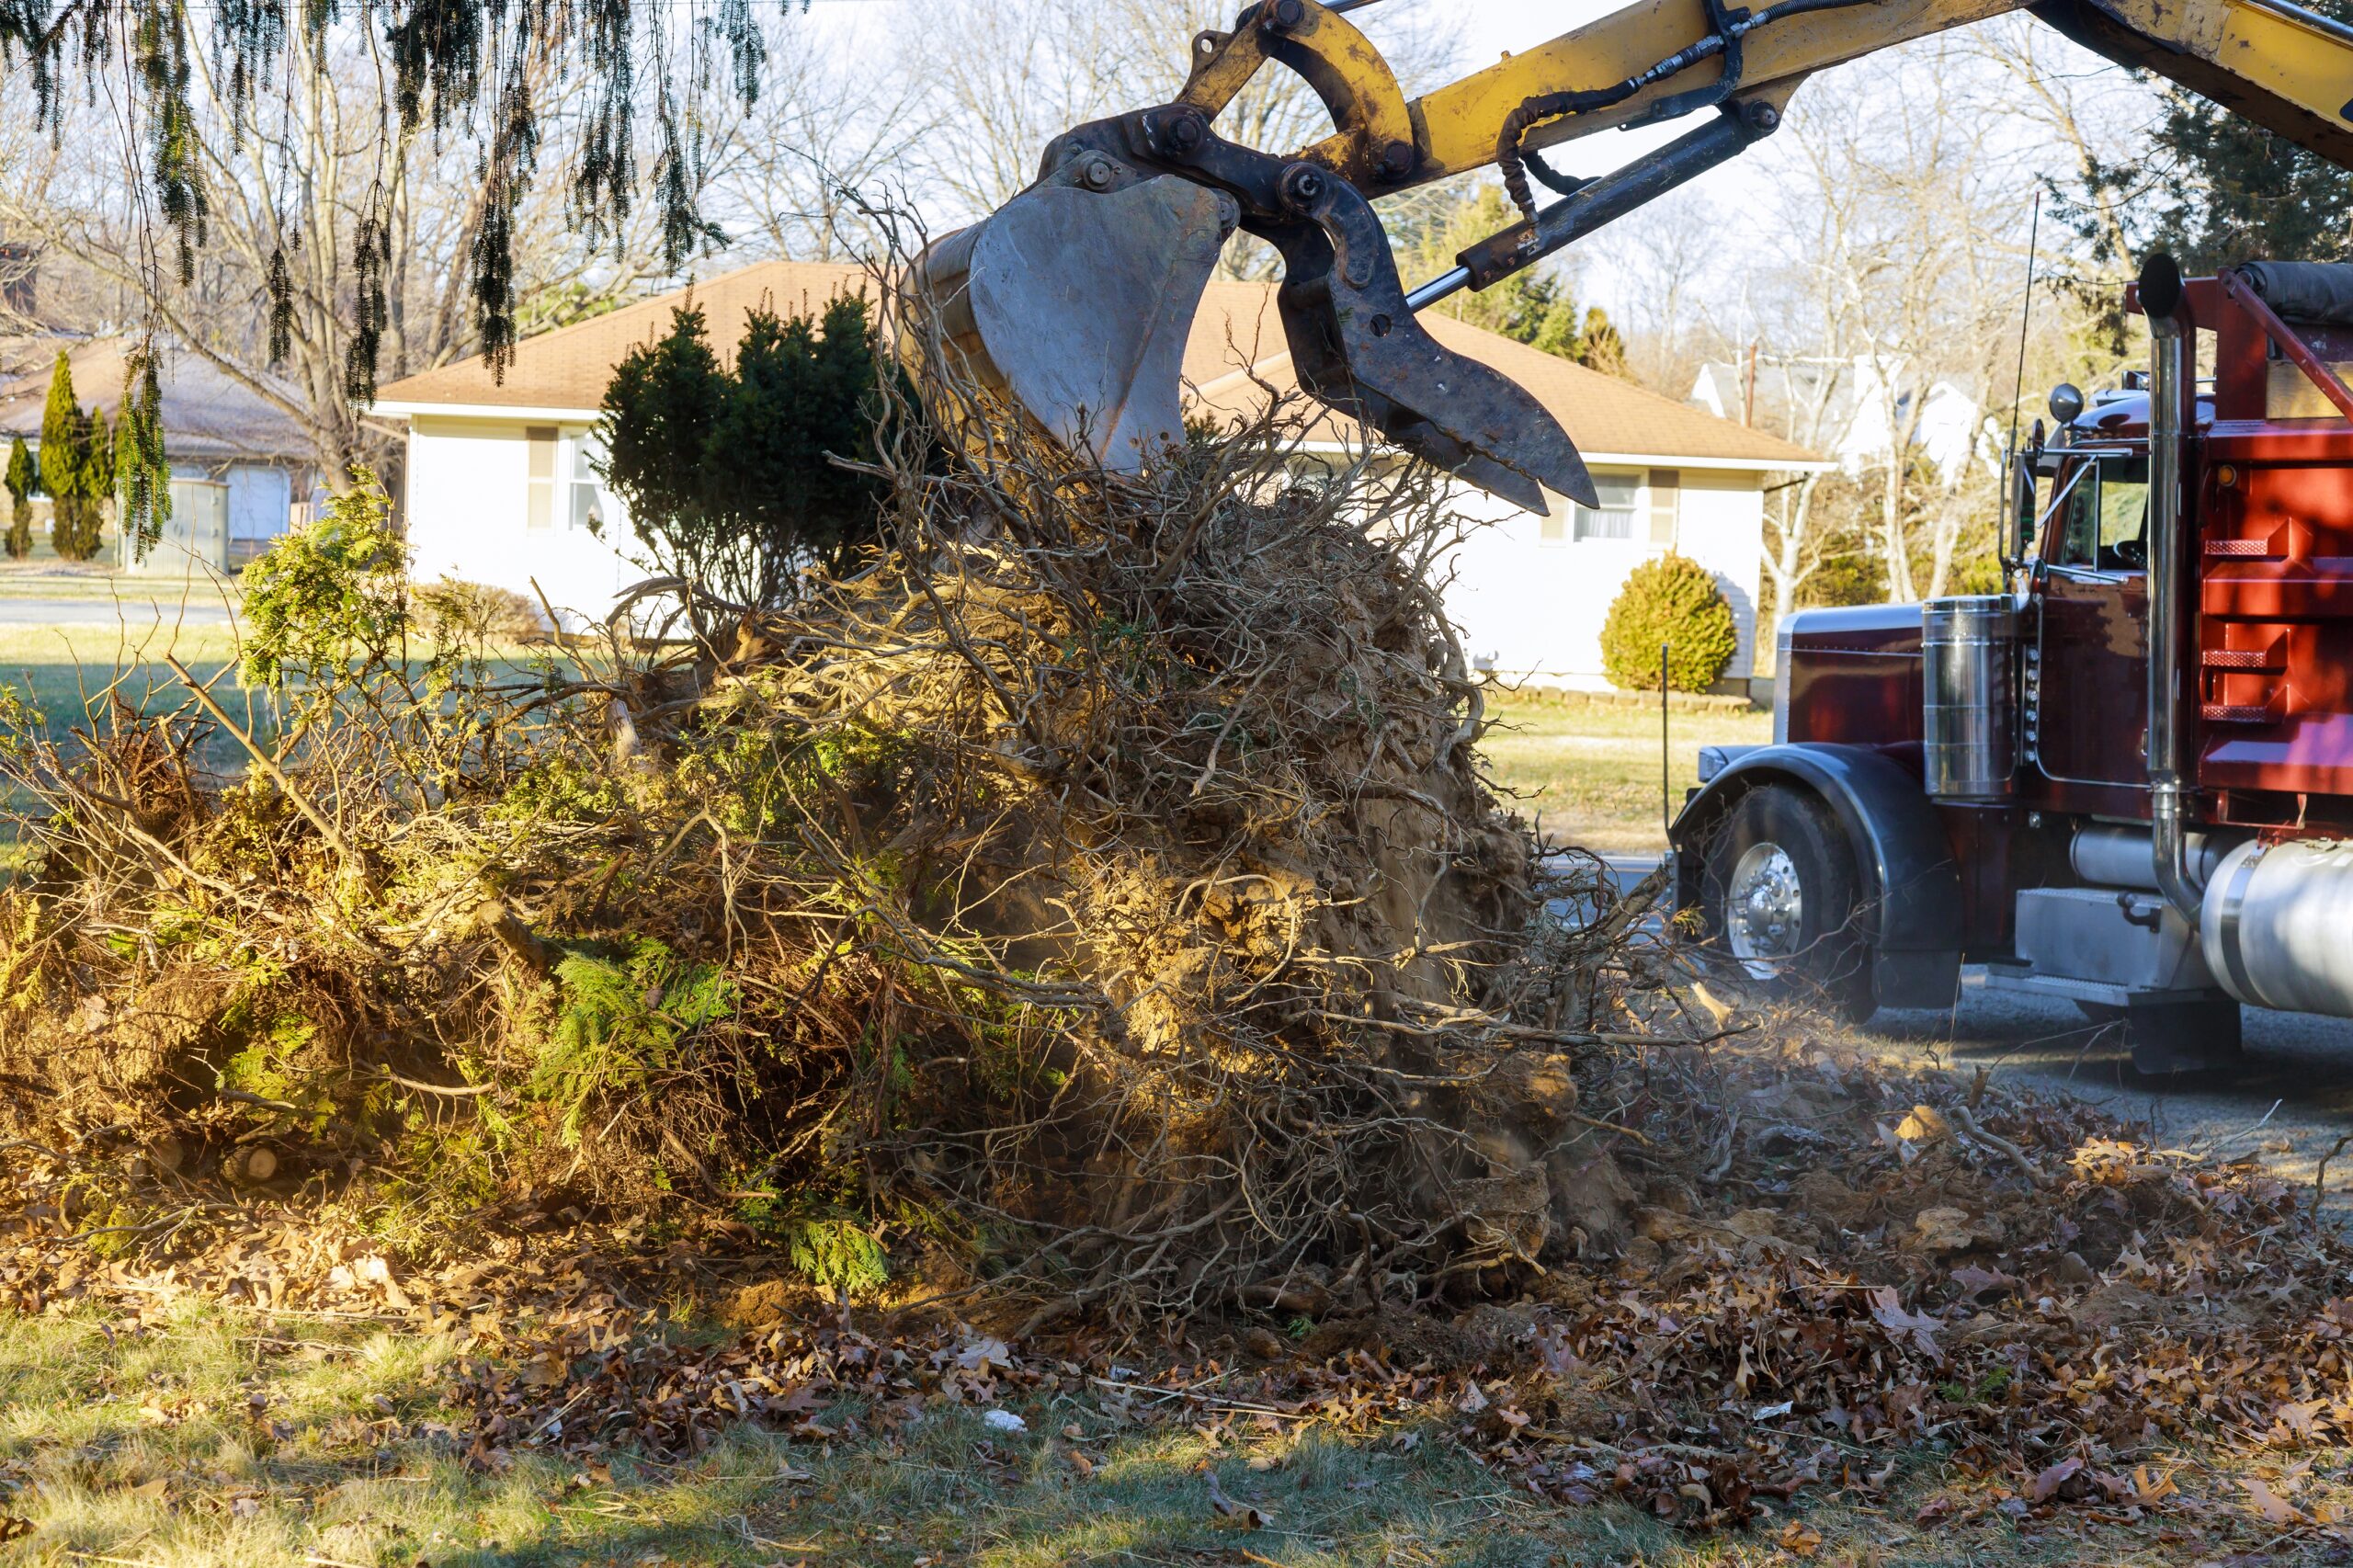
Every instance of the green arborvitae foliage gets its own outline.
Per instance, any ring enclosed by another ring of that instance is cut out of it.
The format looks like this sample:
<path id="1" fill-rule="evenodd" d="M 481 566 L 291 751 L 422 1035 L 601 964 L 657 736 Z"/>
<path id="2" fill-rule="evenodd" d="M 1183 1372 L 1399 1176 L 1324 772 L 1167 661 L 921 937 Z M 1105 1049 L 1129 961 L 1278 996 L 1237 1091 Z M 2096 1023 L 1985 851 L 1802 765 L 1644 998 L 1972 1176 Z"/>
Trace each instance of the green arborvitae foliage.
<path id="1" fill-rule="evenodd" d="M 119 529 L 129 559 L 142 559 L 159 537 L 163 524 L 171 515 L 170 478 L 162 423 L 162 399 L 156 357 L 152 345 L 142 345 L 132 352 L 126 364 L 125 385 L 113 442 L 113 479 L 118 499 Z"/>
<path id="2" fill-rule="evenodd" d="M 680 44 L 677 10 L 641 0 L 575 0 L 567 4 L 483 5 L 478 0 L 315 0 L 295 6 L 279 0 L 0 0 L 0 63 L 22 74 L 31 130 L 61 136 L 76 99 L 114 104 L 137 149 L 148 192 L 141 212 L 158 214 L 171 233 L 181 279 L 191 278 L 213 208 L 202 144 L 215 106 L 246 136 L 301 86 L 290 79 L 295 59 L 315 71 L 359 48 L 375 62 L 377 156 L 418 132 L 473 142 L 481 174 L 481 223 L 467 263 L 476 333 L 486 358 L 503 370 L 517 335 L 514 215 L 537 177 L 543 115 L 583 115 L 587 146 L 569 176 L 570 215 L 586 245 L 617 244 L 641 188 L 651 185 L 667 272 L 724 241 L 699 210 L 707 144 L 729 104 L 749 107 L 759 94 L 769 48 L 751 0 L 720 0 L 697 11 Z M 372 398 L 385 322 L 385 191 L 352 224 L 357 333 L 346 379 L 356 400 Z M 307 47 L 290 56 L 290 39 L 300 28 Z M 654 157 L 642 170 L 636 149 L 650 142 Z"/>
<path id="3" fill-rule="evenodd" d="M 5 537 L 6 552 L 10 559 L 23 560 L 30 555 L 33 541 L 31 499 L 40 487 L 40 476 L 30 451 L 21 436 L 12 440 L 4 480 L 0 480 L 10 496 L 10 519 Z"/>
<path id="4" fill-rule="evenodd" d="M 1706 568 L 1680 553 L 1671 552 L 1636 567 L 1608 614 L 1600 639 L 1605 668 L 1612 683 L 1623 689 L 1654 691 L 1659 687 L 1662 643 L 1667 645 L 1667 680 L 1672 690 L 1703 691 L 1724 675 L 1737 649 L 1737 627 L 1731 606 Z"/>
<path id="5" fill-rule="evenodd" d="M 562 1109 L 561 1139 L 567 1147 L 578 1146 L 588 1108 L 596 1103 L 610 1104 L 654 1090 L 662 1077 L 681 1067 L 698 1032 L 732 1016 L 737 1005 L 736 989 L 715 966 L 681 960 L 662 941 L 641 939 L 620 960 L 575 952 L 554 966 L 563 1002 L 555 1028 L 538 1057 L 529 1085 L 530 1095 Z"/>
<path id="6" fill-rule="evenodd" d="M 830 460 L 871 457 L 883 403 L 881 377 L 895 371 L 881 359 L 864 298 L 848 296 L 827 304 L 821 320 L 753 311 L 731 371 L 709 342 L 706 316 L 693 305 L 676 311 L 670 334 L 624 358 L 603 399 L 604 474 L 630 513 L 637 538 L 660 565 L 723 600 L 761 608 L 790 599 L 804 566 L 841 567 L 876 536 L 881 491 L 878 482 Z"/>
<path id="7" fill-rule="evenodd" d="M 389 500 L 371 471 L 354 470 L 354 483 L 313 526 L 290 532 L 245 569 L 244 577 L 241 682 L 249 687 L 281 688 L 290 676 L 315 687 L 348 676 L 355 665 L 369 666 L 401 660 L 411 628 L 405 551 L 389 522 Z"/>
<path id="8" fill-rule="evenodd" d="M 77 562 L 94 560 L 101 546 L 105 502 L 113 491 L 112 447 L 103 413 L 78 405 L 69 359 L 62 351 L 57 358 L 44 412 L 39 452 L 40 480 L 52 503 L 51 531 L 52 544 L 61 559 Z"/>

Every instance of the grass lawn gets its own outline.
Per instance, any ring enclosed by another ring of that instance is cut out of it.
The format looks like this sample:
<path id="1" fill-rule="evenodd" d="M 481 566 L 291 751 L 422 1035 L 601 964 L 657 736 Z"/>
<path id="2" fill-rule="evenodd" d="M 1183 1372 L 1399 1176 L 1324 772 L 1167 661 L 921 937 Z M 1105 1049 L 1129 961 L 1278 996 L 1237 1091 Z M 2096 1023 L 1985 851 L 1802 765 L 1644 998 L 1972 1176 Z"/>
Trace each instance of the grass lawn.
<path id="1" fill-rule="evenodd" d="M 1827 1563 L 1976 1562 L 2006 1568 L 2068 1561 L 2083 1543 L 1976 1530 L 1959 1556 L 1909 1521 L 1938 1474 L 1926 1463 L 1870 1506 L 1819 1502 L 1728 1535 L 1684 1535 L 1620 1502 L 1565 1508 L 1534 1499 L 1461 1450 L 1438 1424 L 1342 1428 L 1217 1415 L 1193 1425 L 1138 1424 L 1079 1378 L 1017 1406 L 1024 1430 L 995 1430 L 970 1407 L 939 1407 L 887 1435 L 862 1431 L 856 1403 L 813 1413 L 836 1438 L 792 1440 L 744 1425 L 693 1460 L 665 1465 L 616 1455 L 593 1465 L 526 1447 L 489 1466 L 467 1462 L 472 1415 L 446 1403 L 445 1387 L 468 1353 L 457 1337 L 313 1313 L 235 1311 L 185 1301 L 136 1324 L 75 1312 L 0 1319 L 0 1541 L 19 1518 L 33 1531 L 0 1559 L 156 1568 L 489 1568 L 494 1564 L 849 1564 L 900 1568 L 1274 1564 L 1283 1568 L 1427 1564 L 1490 1568 L 1618 1563 L 1678 1568 L 1798 1562 L 1784 1539 Z M 2102 1563 L 2156 1563 L 2166 1559 L 2130 1533 L 2109 1537 Z M 1212 1493 L 1264 1516 L 1257 1528 L 1217 1509 Z"/>
<path id="2" fill-rule="evenodd" d="M 186 626 L 130 618 L 128 605 L 124 625 L 0 626 L 0 683 L 48 717 L 53 728 L 79 723 L 88 699 L 99 697 L 119 677 L 119 691 L 136 704 L 178 680 L 163 660 L 167 653 L 177 658 L 201 677 L 210 677 L 233 659 L 233 630 L 224 625 Z M 233 715 L 243 718 L 240 689 L 233 684 L 214 689 Z"/>
<path id="3" fill-rule="evenodd" d="M 1540 694 L 1490 695 L 1489 710 L 1498 721 L 1482 744 L 1496 783 L 1521 796 L 1520 809 L 1534 815 L 1541 832 L 1560 842 L 1597 850 L 1657 850 L 1666 844 L 1661 805 L 1660 721 L 1658 708 L 1576 703 Z M 1763 744 L 1771 738 L 1772 718 L 1768 710 L 1677 708 L 1668 716 L 1668 756 L 1673 776 L 1671 801 L 1678 808 L 1688 789 L 1697 784 L 1698 752 L 1703 744 Z"/>

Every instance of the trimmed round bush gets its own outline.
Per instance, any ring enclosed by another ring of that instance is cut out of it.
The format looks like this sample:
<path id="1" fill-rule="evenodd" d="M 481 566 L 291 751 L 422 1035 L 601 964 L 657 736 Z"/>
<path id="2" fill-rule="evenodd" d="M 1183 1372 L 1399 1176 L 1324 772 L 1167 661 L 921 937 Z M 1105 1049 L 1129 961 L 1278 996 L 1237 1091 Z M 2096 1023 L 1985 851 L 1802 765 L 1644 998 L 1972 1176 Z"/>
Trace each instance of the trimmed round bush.
<path id="1" fill-rule="evenodd" d="M 1608 612 L 1600 639 L 1605 668 L 1611 682 L 1622 689 L 1654 691 L 1659 686 L 1661 644 L 1668 644 L 1667 676 L 1671 690 L 1700 692 L 1722 676 L 1737 649 L 1737 629 L 1732 608 L 1705 567 L 1688 557 L 1671 552 L 1635 568 Z"/>

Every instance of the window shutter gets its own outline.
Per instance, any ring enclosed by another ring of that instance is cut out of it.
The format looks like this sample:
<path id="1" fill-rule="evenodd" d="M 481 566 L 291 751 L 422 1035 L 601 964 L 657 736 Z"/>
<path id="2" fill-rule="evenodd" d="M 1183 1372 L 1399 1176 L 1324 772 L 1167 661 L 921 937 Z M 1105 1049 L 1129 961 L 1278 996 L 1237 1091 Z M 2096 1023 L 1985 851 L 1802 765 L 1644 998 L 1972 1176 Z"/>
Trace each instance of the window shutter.
<path id="1" fill-rule="evenodd" d="M 1678 519 L 1680 482 L 1679 470 L 1651 470 L 1649 476 L 1650 504 L 1650 537 L 1653 544 L 1671 548 L 1676 543 Z"/>
<path id="2" fill-rule="evenodd" d="M 547 531 L 553 523 L 557 430 L 551 426 L 527 426 L 525 432 L 527 445 L 528 476 L 526 525 L 529 531 Z"/>

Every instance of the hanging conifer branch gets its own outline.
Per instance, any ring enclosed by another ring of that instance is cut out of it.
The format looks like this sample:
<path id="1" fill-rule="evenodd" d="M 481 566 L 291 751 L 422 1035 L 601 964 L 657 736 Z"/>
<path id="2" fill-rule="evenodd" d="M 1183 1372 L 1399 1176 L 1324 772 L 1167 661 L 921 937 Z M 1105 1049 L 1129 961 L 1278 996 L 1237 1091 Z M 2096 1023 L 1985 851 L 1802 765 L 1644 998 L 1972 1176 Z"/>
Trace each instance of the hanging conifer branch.
<path id="1" fill-rule="evenodd" d="M 510 359 L 517 328 L 515 211 L 537 176 L 548 79 L 565 85 L 563 106 L 585 100 L 584 149 L 569 181 L 569 218 L 594 245 L 619 235 L 639 191 L 639 108 L 651 108 L 658 138 L 651 179 L 665 262 L 674 270 L 724 239 L 699 209 L 704 175 L 702 97 L 713 56 L 724 51 L 723 86 L 747 107 L 756 99 L 768 54 L 754 0 L 719 0 L 715 14 L 681 22 L 662 0 L 0 0 L 0 67 L 24 75 L 37 127 L 62 137 L 76 71 L 94 95 L 107 74 L 126 74 L 131 121 L 142 129 L 144 192 L 172 241 L 180 282 L 191 280 L 212 210 L 193 82 L 199 50 L 209 49 L 207 104 L 242 129 L 271 96 L 293 94 L 295 69 L 325 70 L 331 33 L 348 28 L 366 38 L 387 65 L 382 144 L 418 135 L 472 137 L 478 145 L 485 210 L 469 256 L 474 336 L 494 369 Z M 372 398 L 386 333 L 385 268 L 392 228 L 381 191 L 353 228 L 356 332 L 344 381 L 354 400 Z M 269 261 L 273 352 L 283 345 L 284 252 Z M 693 40 L 685 81 L 676 79 L 673 33 Z M 779 15 L 805 11 L 809 0 L 772 0 Z M 207 27 L 192 15 L 199 2 L 210 17 Z"/>

